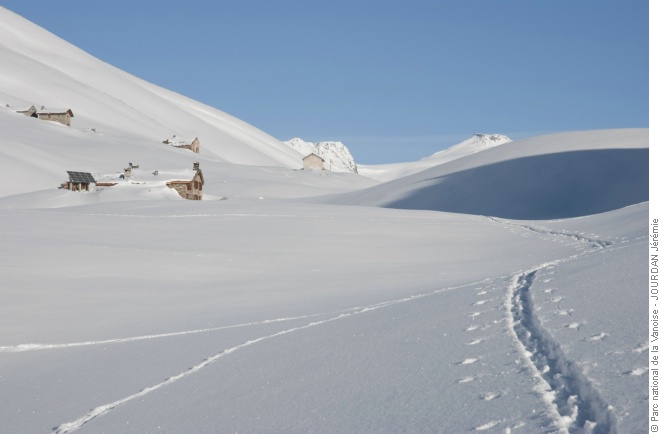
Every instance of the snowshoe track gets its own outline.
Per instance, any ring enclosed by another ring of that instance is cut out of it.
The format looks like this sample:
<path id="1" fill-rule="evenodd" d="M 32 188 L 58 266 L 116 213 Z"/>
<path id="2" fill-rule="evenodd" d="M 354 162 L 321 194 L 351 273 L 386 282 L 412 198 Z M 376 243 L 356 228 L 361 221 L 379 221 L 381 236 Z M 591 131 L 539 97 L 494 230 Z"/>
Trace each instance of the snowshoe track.
<path id="1" fill-rule="evenodd" d="M 560 346 L 544 328 L 536 315 L 530 290 L 537 272 L 543 266 L 535 270 L 524 272 L 514 277 L 509 289 L 507 306 L 510 330 L 520 344 L 519 350 L 525 358 L 527 365 L 539 382 L 536 391 L 541 394 L 548 407 L 550 414 L 554 421 L 559 433 L 617 434 L 617 425 L 615 417 L 611 409 L 588 379 L 584 376 L 580 367 L 566 356 Z"/>

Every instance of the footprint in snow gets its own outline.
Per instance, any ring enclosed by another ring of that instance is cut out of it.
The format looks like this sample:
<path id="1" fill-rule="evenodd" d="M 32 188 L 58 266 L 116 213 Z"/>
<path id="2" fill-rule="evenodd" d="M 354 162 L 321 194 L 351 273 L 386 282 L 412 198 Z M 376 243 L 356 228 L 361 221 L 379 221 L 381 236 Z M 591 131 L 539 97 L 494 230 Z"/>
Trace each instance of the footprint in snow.
<path id="1" fill-rule="evenodd" d="M 648 350 L 649 349 L 649 345 L 650 344 L 647 343 L 643 344 L 631 351 L 635 352 L 639 353 L 639 354 Z"/>
<path id="2" fill-rule="evenodd" d="M 481 395 L 480 398 L 481 400 L 490 401 L 494 399 L 496 399 L 503 395 L 499 392 L 491 392 Z"/>
<path id="3" fill-rule="evenodd" d="M 578 331 L 581 326 L 585 325 L 585 322 L 572 322 L 572 323 L 564 325 L 565 328 L 574 329 Z"/>
<path id="4" fill-rule="evenodd" d="M 602 332 L 602 333 L 595 335 L 592 336 L 586 339 L 588 341 L 600 341 L 610 335 L 607 333 Z"/>
<path id="5" fill-rule="evenodd" d="M 639 367 L 641 368 L 637 368 L 630 371 L 624 372 L 625 375 L 636 376 L 642 376 L 648 373 L 649 368 L 647 367 Z"/>
<path id="6" fill-rule="evenodd" d="M 561 309 L 554 313 L 554 315 L 563 316 L 571 316 L 574 311 L 574 309 L 565 309 L 567 310 Z"/>
<path id="7" fill-rule="evenodd" d="M 499 420 L 497 421 L 492 421 L 479 426 L 474 428 L 475 431 L 484 431 L 495 427 L 501 423 L 503 421 Z"/>
<path id="8" fill-rule="evenodd" d="M 465 383 L 470 382 L 475 380 L 475 377 L 469 376 L 467 376 L 457 381 L 457 383 L 462 384 L 460 383 Z"/>

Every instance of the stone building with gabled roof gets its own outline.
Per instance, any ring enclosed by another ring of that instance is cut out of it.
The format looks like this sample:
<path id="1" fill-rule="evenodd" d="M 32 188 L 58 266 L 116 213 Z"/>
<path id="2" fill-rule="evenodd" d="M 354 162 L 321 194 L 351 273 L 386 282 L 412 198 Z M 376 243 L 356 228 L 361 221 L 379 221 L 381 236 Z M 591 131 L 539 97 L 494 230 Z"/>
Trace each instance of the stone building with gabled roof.
<path id="1" fill-rule="evenodd" d="M 204 182 L 204 178 L 201 170 L 199 167 L 199 163 L 194 163 L 192 171 L 188 170 L 182 173 L 181 179 L 171 179 L 165 183 L 169 188 L 174 189 L 182 198 L 190 200 L 202 200 L 202 194 Z"/>
<path id="2" fill-rule="evenodd" d="M 311 169 L 324 170 L 324 164 L 325 160 L 321 157 L 316 154 L 312 153 L 303 158 L 304 169 Z"/>
<path id="3" fill-rule="evenodd" d="M 200 143 L 197 137 L 192 138 L 178 137 L 176 135 L 172 135 L 174 136 L 163 141 L 164 144 L 168 144 L 172 146 L 177 148 L 186 149 L 190 150 L 195 153 L 199 153 L 200 147 Z"/>
<path id="4" fill-rule="evenodd" d="M 46 120 L 58 122 L 62 124 L 67 126 L 71 126 L 71 118 L 74 117 L 73 113 L 71 109 L 55 108 L 48 108 L 41 106 L 36 112 L 37 117 L 41 120 Z"/>

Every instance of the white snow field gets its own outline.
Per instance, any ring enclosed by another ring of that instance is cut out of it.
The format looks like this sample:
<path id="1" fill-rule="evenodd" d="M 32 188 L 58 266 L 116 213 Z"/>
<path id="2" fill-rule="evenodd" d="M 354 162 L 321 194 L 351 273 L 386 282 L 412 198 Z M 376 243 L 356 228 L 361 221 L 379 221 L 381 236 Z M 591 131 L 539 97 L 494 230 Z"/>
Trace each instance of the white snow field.
<path id="1" fill-rule="evenodd" d="M 152 85 L 105 64 L 0 7 L 0 104 L 70 107 L 75 114 L 71 127 L 27 117 L 0 106 L 0 314 L 0 433 L 474 433 L 647 433 L 648 385 L 647 299 L 648 153 L 647 130 L 612 130 L 563 133 L 511 142 L 463 156 L 407 177 L 399 170 L 385 183 L 353 173 L 302 170 L 298 152 L 259 130 L 217 110 Z M 187 172 L 198 161 L 205 177 L 203 201 L 186 201 L 151 173 Z M 58 188 L 69 170 L 89 172 L 97 179 L 113 179 L 118 185 L 80 193 Z M 200 155 L 160 143 L 171 134 L 200 137 Z M 119 177 L 130 162 L 140 164 L 133 181 Z"/>

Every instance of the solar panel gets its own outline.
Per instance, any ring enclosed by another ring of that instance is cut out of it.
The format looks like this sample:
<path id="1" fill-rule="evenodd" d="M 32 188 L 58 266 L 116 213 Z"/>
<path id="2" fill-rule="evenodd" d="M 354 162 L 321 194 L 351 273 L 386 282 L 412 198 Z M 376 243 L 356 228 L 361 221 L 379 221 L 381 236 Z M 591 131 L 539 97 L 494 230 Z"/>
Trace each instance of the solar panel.
<path id="1" fill-rule="evenodd" d="M 85 172 L 66 171 L 69 175 L 70 181 L 76 183 L 96 183 L 95 179 L 93 177 L 90 173 L 86 172 Z"/>

